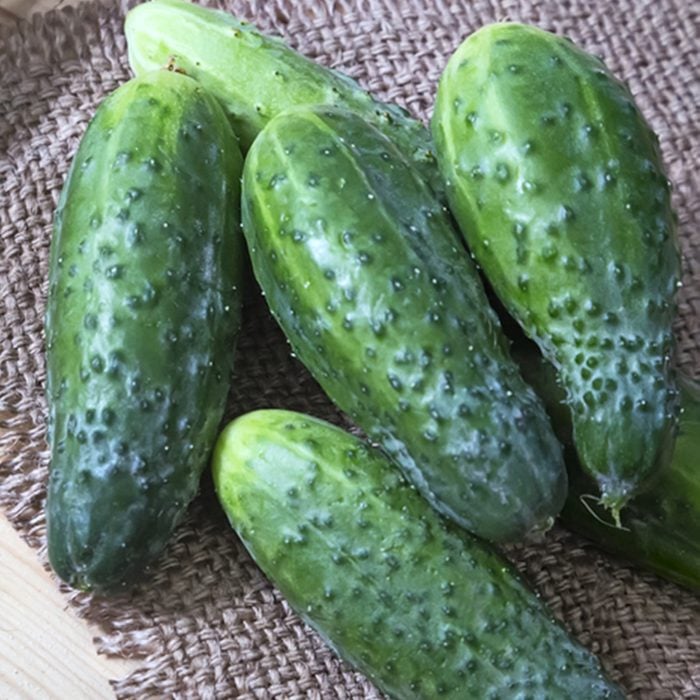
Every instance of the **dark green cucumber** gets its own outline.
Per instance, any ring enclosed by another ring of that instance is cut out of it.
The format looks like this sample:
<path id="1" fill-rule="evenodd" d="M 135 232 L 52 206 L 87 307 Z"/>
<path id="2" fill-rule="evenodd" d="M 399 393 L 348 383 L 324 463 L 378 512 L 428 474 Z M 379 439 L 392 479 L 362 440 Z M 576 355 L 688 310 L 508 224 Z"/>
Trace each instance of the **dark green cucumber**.
<path id="1" fill-rule="evenodd" d="M 677 422 L 676 391 L 670 364 L 675 291 L 679 278 L 679 261 L 667 180 L 664 174 L 656 138 L 639 113 L 628 90 L 609 73 L 601 62 L 567 41 L 533 27 L 505 23 L 485 27 L 467 39 L 450 60 L 441 79 L 432 124 L 441 169 L 447 181 L 449 202 L 469 245 L 499 297 L 557 369 L 573 413 L 574 440 L 583 466 L 598 482 L 603 502 L 616 514 L 639 485 L 670 457 Z"/>
<path id="2" fill-rule="evenodd" d="M 368 448 L 360 440 L 322 421 L 289 411 L 265 410 L 245 415 L 229 425 L 218 440 L 213 459 L 214 484 L 227 516 L 257 563 L 282 592 L 292 607 L 342 656 L 368 676 L 382 691 L 399 700 L 439 698 L 587 698 L 622 698 L 620 691 L 604 677 L 597 659 L 570 638 L 537 596 L 525 587 L 507 561 L 464 531 L 446 524 L 378 451 Z"/>
<path id="3" fill-rule="evenodd" d="M 519 375 L 496 317 L 487 301 L 475 267 L 462 247 L 444 209 L 391 141 L 359 117 L 341 110 L 319 108 L 283 114 L 271 121 L 257 138 L 245 161 L 243 185 L 243 222 L 254 271 L 272 311 L 298 355 L 334 402 L 386 450 L 436 508 L 473 532 L 493 541 L 517 539 L 532 529 L 546 527 L 564 503 L 566 484 L 561 452 L 540 402 Z"/>
<path id="4" fill-rule="evenodd" d="M 583 535 L 600 547 L 664 578 L 700 593 L 700 384 L 679 374 L 680 404 L 680 428 L 670 464 L 659 471 L 648 487 L 630 500 L 621 516 L 622 528 L 613 527 L 607 514 L 591 496 L 596 486 L 580 467 L 572 441 L 571 413 L 566 405 L 564 391 L 557 385 L 555 371 L 530 344 L 516 343 L 514 353 L 526 379 L 544 400 L 558 435 L 564 444 L 569 477 L 569 494 L 560 518 L 568 528 Z"/>
<path id="5" fill-rule="evenodd" d="M 219 99 L 227 111 L 244 150 L 248 149 L 257 134 L 272 117 L 293 107 L 319 105 L 343 107 L 357 113 L 390 137 L 409 158 L 436 192 L 442 193 L 444 189 L 434 156 L 429 130 L 399 107 L 377 101 L 348 76 L 320 65 L 289 48 L 279 39 L 264 35 L 253 26 L 227 13 L 204 8 L 181 0 L 156 0 L 138 5 L 128 13 L 125 25 L 130 66 L 136 75 L 170 64 L 195 78 Z"/>
<path id="6" fill-rule="evenodd" d="M 58 575 L 74 587 L 111 591 L 133 582 L 162 550 L 197 489 L 200 475 L 209 459 L 225 404 L 240 313 L 238 286 L 244 252 L 239 227 L 239 181 L 243 158 L 222 108 L 193 79 L 168 71 L 159 71 L 128 82 L 102 102 L 82 139 L 65 184 L 57 210 L 51 254 L 49 295 L 46 323 L 51 466 L 48 496 L 48 555 Z"/>

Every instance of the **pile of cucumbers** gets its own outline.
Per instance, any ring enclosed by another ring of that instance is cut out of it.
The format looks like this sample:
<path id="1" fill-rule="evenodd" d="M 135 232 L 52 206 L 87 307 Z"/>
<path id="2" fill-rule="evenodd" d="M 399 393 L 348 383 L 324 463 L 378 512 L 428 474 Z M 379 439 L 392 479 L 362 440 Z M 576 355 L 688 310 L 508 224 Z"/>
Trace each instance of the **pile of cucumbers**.
<path id="1" fill-rule="evenodd" d="M 344 75 L 320 66 L 231 16 L 179 0 L 154 0 L 132 9 L 125 22 L 130 64 L 136 76 L 101 103 L 76 153 L 58 205 L 52 244 L 46 328 L 51 469 L 47 504 L 49 557 L 57 575 L 76 588 L 111 594 L 133 584 L 160 554 L 196 492 L 200 476 L 210 462 L 220 503 L 254 559 L 306 621 L 389 696 L 398 698 L 623 697 L 591 654 L 575 643 L 494 547 L 547 531 L 557 516 L 595 542 L 692 589 L 700 590 L 700 485 L 694 459 L 700 439 L 700 389 L 688 379 L 674 377 L 672 325 L 680 266 L 669 189 L 655 138 L 626 88 L 597 60 L 563 39 L 534 27 L 509 23 L 488 25 L 466 39 L 450 59 L 439 84 L 431 132 L 396 106 L 379 102 Z M 248 260 L 268 305 L 296 354 L 328 395 L 372 441 L 372 445 L 315 418 L 283 410 L 262 410 L 240 417 L 218 434 L 230 383 Z M 490 301 L 494 295 L 523 330 L 510 339 Z"/>

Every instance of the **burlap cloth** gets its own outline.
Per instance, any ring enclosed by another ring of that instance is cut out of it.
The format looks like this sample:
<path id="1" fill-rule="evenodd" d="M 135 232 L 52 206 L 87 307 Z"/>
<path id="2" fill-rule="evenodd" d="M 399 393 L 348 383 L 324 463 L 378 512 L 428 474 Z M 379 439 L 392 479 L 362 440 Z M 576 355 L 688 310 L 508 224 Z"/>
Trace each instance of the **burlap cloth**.
<path id="1" fill-rule="evenodd" d="M 436 82 L 447 58 L 464 36 L 486 22 L 501 19 L 529 21 L 572 37 L 588 50 L 602 55 L 615 73 L 627 80 L 660 140 L 674 188 L 684 260 L 684 278 L 677 329 L 680 365 L 692 375 L 700 374 L 700 202 L 698 198 L 700 151 L 699 6 L 691 0 L 569 0 L 539 3 L 534 0 L 361 0 L 351 1 L 238 0 L 219 3 L 265 30 L 283 35 L 297 50 L 347 72 L 385 99 L 397 101 L 424 118 L 430 113 Z M 52 215 L 67 168 L 88 121 L 101 99 L 128 77 L 122 8 L 87 4 L 37 17 L 15 29 L 0 29 L 0 281 L 0 507 L 44 560 L 44 501 L 47 473 L 42 322 Z M 222 516 L 206 477 L 201 494 L 150 577 L 130 596 L 111 601 L 64 590 L 73 607 L 102 630 L 97 642 L 102 652 L 141 659 L 138 671 L 113 685 L 119 697 L 286 698 L 376 698 L 380 695 L 360 676 L 341 663 L 289 609 L 249 559 Z M 611 676 L 636 698 L 700 698 L 700 601 L 690 593 L 613 561 L 578 538 L 555 528 L 543 545 L 515 548 L 509 552 L 570 630 L 601 657 Z M 288 347 L 258 299 L 249 301 L 238 355 L 229 416 L 260 407 L 289 407 L 344 423 L 305 370 L 290 357 Z"/>

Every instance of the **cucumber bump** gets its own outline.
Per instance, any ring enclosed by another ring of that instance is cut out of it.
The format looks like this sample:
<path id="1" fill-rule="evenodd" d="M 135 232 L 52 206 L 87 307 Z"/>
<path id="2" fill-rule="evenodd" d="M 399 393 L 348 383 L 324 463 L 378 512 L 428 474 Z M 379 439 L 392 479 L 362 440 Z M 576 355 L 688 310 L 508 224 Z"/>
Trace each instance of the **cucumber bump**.
<path id="1" fill-rule="evenodd" d="M 525 587 L 505 560 L 475 538 L 445 522 L 381 454 L 338 428 L 301 414 L 278 410 L 261 410 L 239 417 L 224 430 L 216 445 L 212 466 L 216 491 L 229 520 L 260 567 L 272 579 L 292 606 L 339 654 L 366 674 L 382 691 L 397 699 L 546 697 L 551 700 L 622 698 L 620 691 L 603 676 L 598 660 L 569 637 L 535 594 Z"/>
<path id="2" fill-rule="evenodd" d="M 677 393 L 671 367 L 674 294 L 679 278 L 679 259 L 668 187 L 656 139 L 636 107 L 630 93 L 599 61 L 560 37 L 526 25 L 505 23 L 486 26 L 468 38 L 451 57 L 440 81 L 432 125 L 440 166 L 447 183 L 449 203 L 472 251 L 501 300 L 557 370 L 573 416 L 574 440 L 582 465 L 597 482 L 603 502 L 616 516 L 625 503 L 653 472 L 669 461 L 677 424 Z"/>
<path id="3" fill-rule="evenodd" d="M 109 592 L 133 583 L 162 550 L 197 489 L 201 473 L 209 459 L 225 404 L 240 313 L 239 285 L 243 255 L 239 225 L 239 181 L 243 158 L 221 106 L 190 78 L 163 70 L 127 82 L 100 105 L 82 140 L 70 170 L 59 202 L 51 248 L 49 295 L 46 319 L 48 393 L 51 457 L 47 507 L 49 559 L 58 575 L 75 587 Z"/>
<path id="4" fill-rule="evenodd" d="M 541 402 L 521 378 L 494 312 L 490 308 L 476 268 L 465 252 L 445 210 L 395 145 L 360 117 L 342 109 L 316 108 L 291 111 L 274 118 L 259 135 L 245 159 L 241 216 L 253 267 L 269 306 L 297 354 L 333 401 L 385 450 L 436 508 L 476 534 L 494 541 L 519 539 L 531 530 L 547 528 L 563 504 L 567 480 L 560 450 Z"/>

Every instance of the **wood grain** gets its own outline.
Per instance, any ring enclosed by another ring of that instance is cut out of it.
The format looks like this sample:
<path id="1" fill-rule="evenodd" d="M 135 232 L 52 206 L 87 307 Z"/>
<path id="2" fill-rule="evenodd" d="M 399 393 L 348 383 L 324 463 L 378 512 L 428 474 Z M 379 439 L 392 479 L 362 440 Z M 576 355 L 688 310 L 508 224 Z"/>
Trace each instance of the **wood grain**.
<path id="1" fill-rule="evenodd" d="M 100 700 L 115 697 L 107 679 L 123 677 L 135 668 L 136 662 L 110 659 L 97 655 L 92 639 L 93 634 L 88 626 L 70 611 L 54 580 L 41 566 L 34 552 L 24 543 L 5 518 L 0 515 L 0 699 L 5 700 Z"/>

